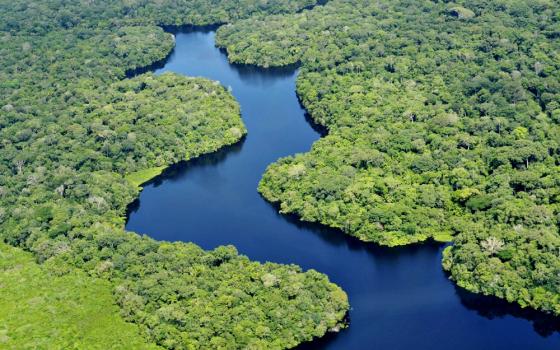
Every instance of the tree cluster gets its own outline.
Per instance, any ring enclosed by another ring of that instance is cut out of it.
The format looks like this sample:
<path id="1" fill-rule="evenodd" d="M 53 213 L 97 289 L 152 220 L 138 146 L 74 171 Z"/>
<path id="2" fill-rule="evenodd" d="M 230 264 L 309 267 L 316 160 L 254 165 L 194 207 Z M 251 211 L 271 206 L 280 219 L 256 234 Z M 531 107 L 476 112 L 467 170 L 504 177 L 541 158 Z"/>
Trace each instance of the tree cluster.
<path id="1" fill-rule="evenodd" d="M 127 206 L 138 196 L 140 180 L 171 164 L 211 152 L 240 140 L 246 132 L 235 100 L 220 83 L 172 74 L 128 76 L 166 58 L 174 47 L 173 36 L 155 25 L 199 25 L 229 21 L 254 15 L 294 12 L 314 2 L 277 0 L 263 2 L 245 1 L 72 1 L 50 0 L 40 1 L 0 1 L 0 205 L 0 240 L 27 250 L 54 275 L 65 276 L 79 268 L 94 277 L 107 280 L 114 289 L 113 297 L 126 319 L 136 323 L 150 341 L 169 349 L 217 348 L 287 348 L 322 335 L 342 321 L 348 307 L 346 294 L 321 274 L 294 266 L 251 262 L 230 246 L 206 252 L 193 244 L 158 242 L 148 237 L 123 231 Z"/>
<path id="2" fill-rule="evenodd" d="M 299 13 L 243 20 L 218 29 L 217 43 L 227 49 L 232 61 L 277 67 L 300 62 L 302 67 L 297 86 L 299 96 L 313 119 L 328 128 L 330 134 L 314 144 L 310 152 L 283 159 L 269 167 L 260 184 L 260 191 L 269 201 L 278 202 L 283 213 L 297 213 L 303 220 L 320 222 L 339 229 L 362 240 L 390 246 L 408 244 L 432 239 L 455 242 L 444 253 L 443 265 L 459 285 L 472 291 L 491 295 L 560 315 L 560 50 L 559 1 L 492 0 L 458 1 L 383 1 L 334 0 L 321 7 Z"/>

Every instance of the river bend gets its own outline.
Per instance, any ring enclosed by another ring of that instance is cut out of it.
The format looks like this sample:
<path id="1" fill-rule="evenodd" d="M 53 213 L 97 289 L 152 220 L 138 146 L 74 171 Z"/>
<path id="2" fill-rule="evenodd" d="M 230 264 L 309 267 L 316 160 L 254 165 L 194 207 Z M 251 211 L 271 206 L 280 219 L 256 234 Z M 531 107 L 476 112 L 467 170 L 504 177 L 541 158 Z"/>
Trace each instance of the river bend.
<path id="1" fill-rule="evenodd" d="M 176 48 L 164 66 L 157 73 L 169 71 L 216 80 L 229 87 L 241 106 L 242 116 L 248 131 L 247 137 L 238 144 L 215 153 L 170 168 L 162 175 L 147 184 L 139 199 L 132 206 L 127 226 L 128 230 L 147 234 L 158 240 L 193 242 L 208 250 L 224 244 L 234 244 L 240 252 L 254 260 L 298 264 L 304 269 L 315 269 L 326 274 L 348 293 L 352 309 L 349 314 L 350 328 L 300 347 L 314 349 L 428 349 L 432 350 L 497 349 L 560 349 L 560 322 L 536 312 L 526 311 L 495 299 L 470 294 L 454 286 L 445 275 L 440 264 L 443 245 L 430 244 L 401 248 L 381 248 L 360 242 L 339 232 L 314 225 L 301 223 L 295 217 L 279 215 L 274 207 L 261 198 L 256 189 L 259 181 L 267 166 L 281 157 L 307 151 L 320 136 L 320 129 L 310 123 L 294 92 L 297 72 L 294 68 L 268 70 L 229 64 L 226 55 L 214 46 L 214 32 L 207 29 L 176 34 Z"/>

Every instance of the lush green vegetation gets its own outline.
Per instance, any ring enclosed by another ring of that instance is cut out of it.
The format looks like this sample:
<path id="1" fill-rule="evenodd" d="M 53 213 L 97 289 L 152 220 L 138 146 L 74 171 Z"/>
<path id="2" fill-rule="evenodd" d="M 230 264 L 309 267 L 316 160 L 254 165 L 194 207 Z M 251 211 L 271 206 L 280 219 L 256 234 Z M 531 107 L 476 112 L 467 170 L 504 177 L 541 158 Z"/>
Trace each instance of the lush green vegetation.
<path id="1" fill-rule="evenodd" d="M 160 167 L 155 167 L 141 170 L 131 173 L 124 177 L 132 184 L 137 187 L 141 187 L 145 183 L 161 174 L 165 168 L 164 166 L 158 166 Z"/>
<path id="2" fill-rule="evenodd" d="M 325 6 L 300 13 L 248 19 L 220 28 L 217 39 L 234 61 L 269 66 L 279 66 L 300 62 L 302 67 L 297 86 L 299 95 L 314 120 L 328 128 L 330 134 L 316 143 L 308 153 L 282 159 L 268 169 L 258 189 L 266 198 L 279 204 L 282 212 L 299 214 L 303 220 L 321 222 L 364 240 L 390 246 L 414 243 L 430 239 L 453 239 L 454 244 L 445 251 L 443 265 L 459 285 L 471 291 L 492 295 L 560 315 L 560 55 L 560 2 L 553 0 L 492 0 L 456 1 L 402 0 L 394 1 L 332 0 Z"/>
<path id="3" fill-rule="evenodd" d="M 119 313 L 120 309 L 115 305 L 112 293 L 113 286 L 106 280 L 89 276 L 84 272 L 75 268 L 69 269 L 62 275 L 55 274 L 60 268 L 48 264 L 38 266 L 31 254 L 5 244 L 0 243 L 0 325 L 0 348 L 5 349 L 45 349 L 49 348 L 66 349 L 157 349 L 158 347 L 147 344 L 138 327 L 123 320 Z"/>
<path id="4" fill-rule="evenodd" d="M 134 322 L 148 340 L 169 349 L 212 348 L 286 348 L 322 335 L 342 321 L 348 307 L 347 295 L 324 276 L 314 271 L 302 272 L 299 267 L 251 262 L 232 247 L 223 247 L 207 252 L 192 244 L 159 242 L 123 230 L 126 207 L 138 195 L 139 185 L 170 164 L 216 150 L 239 140 L 245 133 L 237 104 L 229 93 L 216 82 L 167 74 L 159 76 L 144 74 L 131 79 L 125 77 L 167 57 L 173 46 L 173 37 L 155 25 L 203 24 L 227 22 L 253 15 L 294 12 L 314 1 L 166 1 L 150 2 L 116 1 L 110 2 L 46 0 L 40 1 L 0 1 L 0 207 L 0 237 L 5 243 L 28 250 L 43 267 L 30 266 L 30 277 L 20 281 L 22 289 L 31 291 L 47 279 L 54 278 L 57 282 L 44 289 L 54 297 L 85 298 L 84 308 L 49 326 L 44 323 L 45 314 L 35 311 L 45 305 L 43 299 L 29 307 L 10 289 L 4 291 L 15 304 L 10 307 L 7 316 L 19 313 L 1 339 L 17 346 L 23 341 L 36 342 L 38 347 L 57 348 L 58 344 L 48 343 L 45 337 L 60 331 L 67 322 L 76 322 L 60 338 L 62 348 L 76 334 L 75 346 L 98 341 L 98 331 L 93 329 L 78 333 L 77 326 L 89 327 L 77 319 L 89 313 L 89 306 L 100 293 L 99 305 L 107 305 L 107 326 L 116 325 L 112 331 L 131 335 L 121 340 L 134 346 L 133 325 L 119 325 L 107 295 L 107 288 L 113 288 L 113 297 L 125 320 Z M 38 338 L 24 339 L 18 322 L 30 323 Z M 1 259 L 3 266 L 9 266 L 10 255 Z M 63 293 L 60 289 L 66 286 L 75 291 Z M 84 283 L 93 283 L 86 291 Z"/>

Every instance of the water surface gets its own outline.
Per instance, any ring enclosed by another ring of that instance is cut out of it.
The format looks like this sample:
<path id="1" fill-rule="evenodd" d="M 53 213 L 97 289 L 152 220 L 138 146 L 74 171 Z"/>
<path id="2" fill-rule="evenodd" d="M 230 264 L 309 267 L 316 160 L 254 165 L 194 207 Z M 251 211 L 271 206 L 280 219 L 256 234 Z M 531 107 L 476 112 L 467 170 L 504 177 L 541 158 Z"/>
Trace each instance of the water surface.
<path id="1" fill-rule="evenodd" d="M 535 312 L 526 311 L 495 299 L 473 295 L 457 288 L 447 278 L 440 267 L 442 245 L 426 245 L 392 249 L 381 248 L 360 242 L 339 232 L 300 222 L 295 217 L 279 215 L 274 207 L 260 197 L 256 189 L 259 181 L 267 166 L 281 157 L 307 151 L 320 136 L 319 129 L 309 123 L 295 93 L 296 69 L 266 70 L 229 64 L 224 53 L 214 47 L 214 31 L 195 31 L 176 34 L 176 48 L 164 67 L 156 72 L 170 71 L 217 80 L 229 88 L 241 106 L 243 119 L 248 129 L 248 136 L 238 144 L 214 154 L 172 167 L 161 176 L 146 185 L 138 201 L 132 206 L 127 229 L 149 235 L 159 240 L 194 242 L 208 250 L 224 244 L 234 244 L 241 253 L 255 260 L 296 264 L 325 273 L 348 293 L 352 309 L 349 314 L 350 328 L 301 347 L 313 349 L 427 349 L 431 350 L 466 349 L 560 349 L 560 321 Z"/>

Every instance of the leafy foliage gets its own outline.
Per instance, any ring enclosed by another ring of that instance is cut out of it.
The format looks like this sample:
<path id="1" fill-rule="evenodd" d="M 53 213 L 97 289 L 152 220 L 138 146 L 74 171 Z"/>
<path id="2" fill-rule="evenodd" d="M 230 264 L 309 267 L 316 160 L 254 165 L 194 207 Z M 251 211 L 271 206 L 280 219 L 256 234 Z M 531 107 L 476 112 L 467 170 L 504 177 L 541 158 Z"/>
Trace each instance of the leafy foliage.
<path id="1" fill-rule="evenodd" d="M 0 310 L 0 345 L 1 349 L 65 348 L 112 349 L 157 349 L 158 347 L 146 344 L 137 326 L 125 322 L 119 314 L 119 307 L 115 305 L 112 293 L 113 286 L 106 280 L 91 277 L 78 269 L 48 264 L 40 265 L 35 263 L 31 254 L 0 243 Z M 62 268 L 65 274 L 59 275 Z"/>
<path id="2" fill-rule="evenodd" d="M 298 94 L 314 120 L 328 128 L 329 135 L 317 142 L 308 153 L 282 159 L 268 169 L 258 188 L 266 198 L 279 204 L 282 212 L 299 214 L 303 220 L 321 222 L 364 240 L 391 246 L 454 237 L 454 245 L 446 250 L 443 264 L 459 285 L 473 291 L 492 295 L 560 315 L 560 236 L 558 231 L 560 207 L 560 128 L 560 74 L 558 1 L 490 0 L 462 1 L 377 1 L 334 0 L 322 7 L 300 13 L 242 20 L 219 29 L 217 39 L 234 61 L 269 66 L 280 66 L 299 62 L 303 66 L 298 81 Z"/>
<path id="3" fill-rule="evenodd" d="M 4 242 L 32 252 L 37 262 L 46 264 L 45 271 L 55 270 L 62 280 L 54 289 L 71 284 L 76 268 L 108 281 L 102 287 L 113 286 L 115 299 L 124 317 L 138 325 L 149 340 L 169 349 L 212 348 L 286 348 L 321 335 L 341 322 L 349 305 L 345 293 L 316 271 L 302 272 L 298 266 L 254 263 L 239 255 L 233 247 L 223 247 L 207 252 L 192 244 L 158 242 L 123 230 L 127 205 L 137 196 L 141 184 L 170 164 L 216 150 L 239 140 L 246 132 L 240 118 L 238 105 L 230 94 L 216 82 L 170 74 L 143 74 L 131 79 L 124 79 L 167 57 L 173 46 L 173 36 L 155 25 L 209 24 L 269 13 L 293 12 L 314 3 L 310 1 L 170 1 L 148 2 L 120 1 L 109 2 L 52 0 L 37 2 L 19 0 L 0 2 L 0 53 L 3 58 L 0 74 L 0 237 Z M 31 288 L 37 281 L 31 280 L 24 288 Z M 84 291 L 77 285 L 76 294 Z"/>

